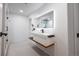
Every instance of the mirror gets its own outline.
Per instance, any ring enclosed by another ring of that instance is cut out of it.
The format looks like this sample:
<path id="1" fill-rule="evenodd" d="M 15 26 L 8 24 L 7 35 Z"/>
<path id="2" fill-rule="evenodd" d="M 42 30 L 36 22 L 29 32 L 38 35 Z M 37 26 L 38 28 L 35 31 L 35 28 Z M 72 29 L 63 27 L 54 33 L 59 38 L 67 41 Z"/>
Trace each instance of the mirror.
<path id="1" fill-rule="evenodd" d="M 40 28 L 53 28 L 54 26 L 54 19 L 53 18 L 54 14 L 53 16 L 53 11 L 50 12 L 45 14 L 35 19 L 36 20 L 36 24 L 37 26 L 35 27 Z"/>

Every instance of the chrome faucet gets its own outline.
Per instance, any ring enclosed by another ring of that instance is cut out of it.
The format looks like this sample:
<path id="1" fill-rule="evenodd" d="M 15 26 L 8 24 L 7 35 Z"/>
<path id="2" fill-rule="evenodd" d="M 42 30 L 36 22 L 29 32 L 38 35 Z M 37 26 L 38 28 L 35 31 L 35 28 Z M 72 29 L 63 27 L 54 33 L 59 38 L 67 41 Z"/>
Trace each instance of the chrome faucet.
<path id="1" fill-rule="evenodd" d="M 44 33 L 44 29 L 40 30 L 43 32 L 41 33 Z"/>

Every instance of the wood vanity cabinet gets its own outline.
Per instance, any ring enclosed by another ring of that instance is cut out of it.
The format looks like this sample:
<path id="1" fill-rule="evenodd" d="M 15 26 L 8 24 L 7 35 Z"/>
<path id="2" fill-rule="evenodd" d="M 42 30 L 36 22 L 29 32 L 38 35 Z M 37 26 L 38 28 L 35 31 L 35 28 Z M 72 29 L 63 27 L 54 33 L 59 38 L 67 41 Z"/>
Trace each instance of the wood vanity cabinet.
<path id="1" fill-rule="evenodd" d="M 55 35 L 53 35 L 45 37 L 37 35 L 33 35 L 32 39 L 31 39 L 34 43 L 35 41 L 35 45 L 42 50 L 48 54 L 52 56 L 54 55 L 54 51 L 55 43 L 54 39 Z"/>

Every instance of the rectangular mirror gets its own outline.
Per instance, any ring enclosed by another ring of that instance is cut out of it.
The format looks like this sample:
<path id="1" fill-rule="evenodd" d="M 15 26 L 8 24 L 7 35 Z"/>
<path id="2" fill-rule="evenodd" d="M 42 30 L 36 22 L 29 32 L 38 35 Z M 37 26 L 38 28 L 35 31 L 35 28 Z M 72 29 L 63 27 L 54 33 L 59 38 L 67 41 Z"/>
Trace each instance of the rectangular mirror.
<path id="1" fill-rule="evenodd" d="M 42 15 L 39 17 L 35 19 L 37 24 L 36 25 L 37 28 L 53 28 L 54 26 L 54 21 L 53 17 L 54 19 L 53 11 L 47 13 L 43 15 Z"/>

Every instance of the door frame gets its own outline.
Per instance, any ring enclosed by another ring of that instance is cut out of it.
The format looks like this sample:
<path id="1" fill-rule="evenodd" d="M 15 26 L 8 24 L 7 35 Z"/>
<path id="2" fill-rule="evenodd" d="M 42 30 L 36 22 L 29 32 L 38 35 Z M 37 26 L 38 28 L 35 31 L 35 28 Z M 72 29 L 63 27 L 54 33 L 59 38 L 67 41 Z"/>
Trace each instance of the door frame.
<path id="1" fill-rule="evenodd" d="M 5 27 L 4 29 L 5 25 L 5 17 L 6 19 L 5 15 L 6 17 L 5 12 L 6 9 L 5 8 L 5 3 L 2 3 L 2 7 L 3 5 L 2 10 L 2 33 L 6 32 L 5 31 Z M 4 37 L 6 36 L 2 35 L 1 46 L 1 56 L 4 56 L 4 50 L 5 52 L 4 43 Z"/>

